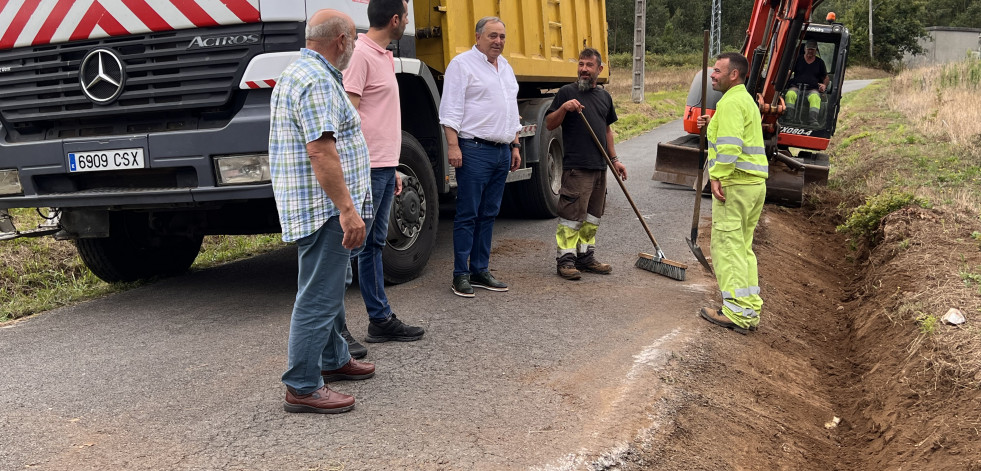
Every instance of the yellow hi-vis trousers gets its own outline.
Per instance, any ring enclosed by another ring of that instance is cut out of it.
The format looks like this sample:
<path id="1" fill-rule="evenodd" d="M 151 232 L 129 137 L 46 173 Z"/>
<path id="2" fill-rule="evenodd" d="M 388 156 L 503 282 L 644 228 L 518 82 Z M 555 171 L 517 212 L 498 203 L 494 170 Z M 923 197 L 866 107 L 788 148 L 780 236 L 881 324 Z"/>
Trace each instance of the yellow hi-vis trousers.
<path id="1" fill-rule="evenodd" d="M 599 219 L 587 214 L 587 220 L 582 222 L 560 219 L 558 224 L 556 233 L 557 253 L 558 258 L 567 254 L 576 255 L 584 255 L 589 251 L 594 249 L 596 241 L 595 239 L 598 227 L 597 221 Z"/>
<path id="2" fill-rule="evenodd" d="M 812 110 L 819 110 L 821 103 L 821 95 L 815 90 L 808 90 L 806 98 Z M 786 92 L 785 101 L 788 107 L 795 108 L 798 97 L 798 93 L 796 89 L 791 89 Z"/>
<path id="3" fill-rule="evenodd" d="M 725 203 L 713 198 L 712 213 L 711 254 L 716 276 L 723 300 L 722 311 L 728 318 L 741 327 L 745 328 L 758 325 L 763 302 L 760 293 L 758 278 L 757 260 L 752 248 L 754 232 L 760 217 L 765 197 L 766 187 L 764 182 L 757 184 L 723 186 Z"/>

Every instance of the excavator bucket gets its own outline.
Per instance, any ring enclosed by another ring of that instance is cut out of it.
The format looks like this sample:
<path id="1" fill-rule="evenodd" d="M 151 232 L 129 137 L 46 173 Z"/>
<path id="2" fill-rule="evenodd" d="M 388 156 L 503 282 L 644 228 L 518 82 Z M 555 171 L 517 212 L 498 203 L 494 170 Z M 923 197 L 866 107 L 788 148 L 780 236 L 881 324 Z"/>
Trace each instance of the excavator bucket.
<path id="1" fill-rule="evenodd" d="M 829 162 L 826 154 L 809 154 L 807 158 L 798 158 L 781 152 L 769 163 L 769 177 L 766 183 L 767 187 L 766 202 L 791 207 L 800 207 L 803 201 L 803 189 L 808 184 L 826 184 L 828 177 Z M 668 142 L 658 143 L 653 180 L 685 186 L 693 188 L 696 182 L 698 170 L 698 135 L 689 134 Z"/>
<path id="2" fill-rule="evenodd" d="M 653 180 L 691 187 L 695 185 L 699 170 L 698 166 L 699 152 L 699 134 L 687 134 L 669 142 L 658 143 L 654 171 Z"/>

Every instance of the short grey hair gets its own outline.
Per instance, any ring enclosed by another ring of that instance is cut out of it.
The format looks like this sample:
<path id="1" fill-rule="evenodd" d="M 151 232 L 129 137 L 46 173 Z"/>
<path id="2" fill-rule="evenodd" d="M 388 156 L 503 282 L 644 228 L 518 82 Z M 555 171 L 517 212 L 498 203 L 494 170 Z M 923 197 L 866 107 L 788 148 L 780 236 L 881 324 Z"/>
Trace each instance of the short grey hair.
<path id="1" fill-rule="evenodd" d="M 305 31 L 305 39 L 310 40 L 325 40 L 330 41 L 346 33 L 349 33 L 349 25 L 346 19 L 341 16 L 336 16 L 328 19 L 322 23 L 312 26 L 308 24 Z"/>
<path id="2" fill-rule="evenodd" d="M 483 32 L 485 26 L 489 23 L 499 23 L 506 27 L 504 23 L 499 17 L 493 16 L 484 17 L 477 21 L 475 29 L 475 33 L 479 35 Z"/>

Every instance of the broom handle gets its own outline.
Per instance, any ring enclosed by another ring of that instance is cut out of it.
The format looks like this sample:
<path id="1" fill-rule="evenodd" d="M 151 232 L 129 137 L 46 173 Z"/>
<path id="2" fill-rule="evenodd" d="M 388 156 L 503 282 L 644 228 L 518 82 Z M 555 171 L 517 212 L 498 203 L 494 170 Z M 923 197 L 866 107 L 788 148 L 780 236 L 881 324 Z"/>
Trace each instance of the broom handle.
<path id="1" fill-rule="evenodd" d="M 604 157 L 607 164 L 628 201 L 654 246 L 660 256 L 660 249 L 657 242 L 630 195 L 607 153 L 585 117 L 581 110 L 578 113 L 582 119 L 593 140 Z"/>
<path id="2" fill-rule="evenodd" d="M 700 130 L 699 149 L 698 160 L 699 158 L 698 173 L 696 182 L 695 203 L 692 219 L 691 232 L 691 240 L 693 244 L 697 244 L 698 226 L 703 187 L 702 189 L 707 142 L 707 125 Z M 706 71 L 708 64 L 709 34 L 709 30 L 703 30 L 703 52 L 701 90 L 701 115 L 707 114 L 707 82 Z"/>

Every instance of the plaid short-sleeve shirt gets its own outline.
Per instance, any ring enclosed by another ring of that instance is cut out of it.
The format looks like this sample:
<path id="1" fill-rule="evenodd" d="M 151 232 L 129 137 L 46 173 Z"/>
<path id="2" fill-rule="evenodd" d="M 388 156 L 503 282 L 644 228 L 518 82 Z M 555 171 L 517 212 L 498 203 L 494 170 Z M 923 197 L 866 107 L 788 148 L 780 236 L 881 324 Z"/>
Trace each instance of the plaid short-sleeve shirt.
<path id="1" fill-rule="evenodd" d="M 361 130 L 361 121 L 358 113 L 351 103 L 342 85 L 342 74 L 317 52 L 303 48 L 300 57 L 284 71 L 272 93 L 269 145 L 269 158 L 272 183 L 284 241 L 291 242 L 307 236 L 319 229 L 328 219 L 340 213 L 319 184 L 306 150 L 306 144 L 320 138 L 323 133 L 333 133 L 345 181 L 355 206 L 364 220 L 373 217 L 370 183 L 370 163 L 367 145 Z"/>

